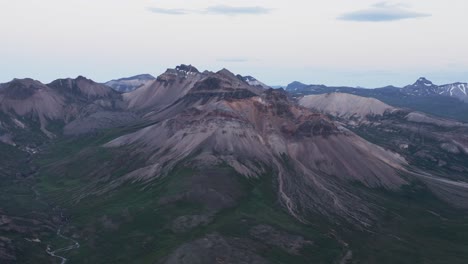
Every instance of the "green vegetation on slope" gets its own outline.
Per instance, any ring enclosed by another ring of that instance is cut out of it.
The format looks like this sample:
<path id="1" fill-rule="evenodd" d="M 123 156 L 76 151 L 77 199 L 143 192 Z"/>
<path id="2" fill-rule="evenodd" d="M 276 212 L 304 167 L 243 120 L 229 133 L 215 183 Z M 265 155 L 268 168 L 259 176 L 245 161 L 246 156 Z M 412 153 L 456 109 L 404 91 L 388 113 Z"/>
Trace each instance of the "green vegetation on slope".
<path id="1" fill-rule="evenodd" d="M 257 179 L 247 179 L 235 173 L 231 168 L 224 166 L 202 170 L 191 169 L 182 164 L 164 177 L 145 183 L 120 182 L 116 188 L 106 188 L 127 173 L 144 164 L 144 157 L 130 156 L 127 149 L 108 149 L 100 146 L 125 131 L 113 130 L 98 135 L 58 141 L 36 160 L 43 167 L 37 179 L 37 188 L 47 201 L 62 208 L 71 221 L 64 228 L 65 235 L 77 239 L 81 245 L 80 249 L 63 253 L 73 263 L 156 263 L 163 260 L 181 245 L 212 234 L 252 241 L 262 246 L 253 246 L 256 253 L 273 263 L 338 263 L 347 249 L 340 240 L 345 241 L 353 252 L 353 263 L 465 263 L 468 256 L 468 220 L 466 212 L 456 210 L 436 198 L 422 184 L 414 183 L 397 192 L 370 189 L 356 185 L 363 197 L 380 208 L 376 225 L 368 230 L 361 230 L 345 224 L 331 223 L 318 215 L 310 216 L 311 224 L 303 224 L 287 214 L 278 201 L 274 173 L 270 172 Z M 298 235 L 314 243 L 305 245 L 297 255 L 289 253 L 277 245 L 267 244 L 251 234 L 251 228 L 259 225 L 267 225 L 292 235 Z M 209 216 L 209 221 L 180 232 L 174 229 L 174 221 L 180 217 L 193 215 Z M 11 188 L 3 197 L 16 197 L 12 207 L 23 208 L 24 212 L 42 206 L 34 204 L 31 193 L 25 196 L 11 196 L 14 187 L 2 186 L 3 190 Z M 222 197 L 233 197 L 233 203 L 214 209 L 213 196 L 203 196 L 211 189 L 230 195 Z M 23 257 L 25 263 L 39 254 L 45 263 L 47 258 L 41 246 L 34 245 Z M 41 238 L 55 248 L 67 242 L 50 234 Z M 200 186 L 207 186 L 199 191 Z M 25 243 L 25 248 L 32 247 Z"/>
<path id="2" fill-rule="evenodd" d="M 72 219 L 67 235 L 77 234 L 83 247 L 69 254 L 70 261 L 100 263 L 153 263 L 164 258 L 180 245 L 208 234 L 216 233 L 229 237 L 254 239 L 249 235 L 249 227 L 260 224 L 267 224 L 294 234 L 299 234 L 314 242 L 313 246 L 305 247 L 301 255 L 294 256 L 272 245 L 260 253 L 274 263 L 330 263 L 337 259 L 342 252 L 341 246 L 326 234 L 327 230 L 325 226 L 305 226 L 284 212 L 281 207 L 274 191 L 274 178 L 266 175 L 260 179 L 249 180 L 235 174 L 231 169 L 222 167 L 209 173 L 213 177 L 229 175 L 231 183 L 240 187 L 241 198 L 231 206 L 218 210 L 209 224 L 196 227 L 185 232 L 173 232 L 172 223 L 177 217 L 213 213 L 203 199 L 194 201 L 182 200 L 166 203 L 160 201 L 169 200 L 192 191 L 193 184 L 197 184 L 199 174 L 204 172 L 180 167 L 165 177 L 154 181 L 149 185 L 127 183 L 115 190 L 98 196 L 89 196 L 77 202 L 75 199 L 90 182 L 88 167 L 94 167 L 103 162 L 114 159 L 119 160 L 119 153 L 93 146 L 93 161 L 81 161 L 82 156 L 63 166 L 67 167 L 67 175 L 55 174 L 53 165 L 43 172 L 41 177 L 40 190 L 67 210 Z M 212 188 L 225 188 L 221 184 Z M 116 175 L 109 178 L 118 178 Z M 82 165 L 87 162 L 87 167 Z"/>

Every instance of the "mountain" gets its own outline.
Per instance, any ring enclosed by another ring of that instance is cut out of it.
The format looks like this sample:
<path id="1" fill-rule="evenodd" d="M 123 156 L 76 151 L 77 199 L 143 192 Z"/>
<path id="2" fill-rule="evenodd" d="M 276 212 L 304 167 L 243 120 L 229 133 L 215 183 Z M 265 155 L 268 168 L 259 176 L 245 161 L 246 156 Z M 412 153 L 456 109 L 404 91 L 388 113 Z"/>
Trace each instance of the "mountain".
<path id="1" fill-rule="evenodd" d="M 176 66 L 176 69 L 169 69 L 164 73 L 156 78 L 156 80 L 152 81 L 132 92 L 123 95 L 130 109 L 141 110 L 152 108 L 162 109 L 166 106 L 171 104 L 187 93 L 193 86 L 197 82 L 202 79 L 202 74 L 195 67 L 187 65 Z"/>
<path id="2" fill-rule="evenodd" d="M 37 129 L 28 131 L 29 138 L 45 136 L 36 120 L 44 116 L 44 128 L 55 135 L 35 146 L 0 144 L 0 263 L 50 263 L 54 261 L 76 263 L 379 263 L 465 263 L 467 256 L 468 179 L 468 124 L 389 105 L 372 98 L 342 93 L 302 96 L 280 89 L 265 88 L 251 77 L 237 75 L 225 69 L 216 72 L 200 71 L 192 65 L 181 65 L 167 71 L 138 89 L 122 94 L 83 77 L 58 80 L 46 85 L 30 80 L 0 85 L 0 92 L 8 104 L 2 105 L 2 124 L 26 123 L 37 124 Z M 59 104 L 50 104 L 57 112 L 40 106 L 56 97 Z M 9 129 L 8 134 L 18 143 L 18 135 L 23 129 Z M 388 87 L 378 90 L 391 95 L 399 88 Z M 33 105 L 26 114 L 13 107 Z M 122 116 L 135 118 L 116 123 Z"/>
<path id="3" fill-rule="evenodd" d="M 295 81 L 291 83 L 286 87 L 287 92 L 288 91 L 298 91 L 302 90 L 308 86 L 309 85 L 304 84 L 300 82 Z"/>
<path id="4" fill-rule="evenodd" d="M 445 118 L 456 119 L 461 121 L 468 122 L 468 116 L 465 114 L 468 109 L 465 92 L 468 85 L 461 83 L 437 86 L 425 78 L 421 77 L 414 84 L 401 88 L 393 86 L 388 86 L 380 88 L 366 89 L 368 88 L 340 87 L 331 87 L 323 85 L 304 85 L 297 82 L 294 82 L 287 86 L 286 90 L 293 96 L 298 97 L 314 94 L 341 93 L 346 93 L 366 97 L 371 97 L 379 100 L 394 107 L 408 108 Z"/>
<path id="5" fill-rule="evenodd" d="M 59 79 L 47 85 L 49 87 L 53 88 L 57 92 L 62 94 L 67 97 L 74 99 L 79 98 L 83 98 L 86 100 L 100 99 L 104 99 L 113 97 L 116 98 L 120 96 L 107 86 L 95 82 L 82 76 L 80 76 L 75 79 L 67 78 L 69 79 Z"/>
<path id="6" fill-rule="evenodd" d="M 308 95 L 298 100 L 300 105 L 328 114 L 338 117 L 352 118 L 361 119 L 370 116 L 383 115 L 388 112 L 394 111 L 395 108 L 388 105 L 374 98 L 367 98 L 345 93 L 332 93 L 330 94 Z"/>
<path id="7" fill-rule="evenodd" d="M 140 74 L 142 75 L 138 75 L 130 77 L 113 80 L 107 82 L 104 84 L 110 87 L 119 92 L 125 93 L 133 91 L 141 87 L 150 82 L 156 80 L 154 79 L 156 78 L 149 74 Z"/>
<path id="8" fill-rule="evenodd" d="M 289 102 L 285 93 L 280 91 L 268 90 L 259 95 L 237 88 L 238 93 L 224 93 L 222 84 L 209 90 L 202 89 L 203 97 L 210 96 L 210 100 L 204 101 L 192 100 L 194 95 L 200 96 L 199 87 L 194 87 L 194 94 L 189 93 L 183 99 L 186 106 L 184 110 L 158 123 L 112 141 L 105 146 L 110 147 L 130 147 L 133 153 L 143 152 L 152 157 L 146 161 L 145 165 L 127 174 L 124 178 L 131 181 L 146 181 L 163 176 L 184 160 L 201 169 L 225 163 L 247 178 L 258 178 L 270 168 L 280 173 L 280 187 L 278 191 L 282 201 L 291 214 L 301 219 L 306 212 L 299 214 L 299 210 L 309 210 L 347 218 L 351 221 L 368 221 L 367 216 L 362 219 L 340 205 L 347 203 L 355 203 L 344 188 L 339 187 L 340 180 L 355 180 L 369 186 L 395 188 L 406 181 L 398 176 L 397 172 L 405 162 L 397 156 L 370 144 L 349 132 L 342 132 L 323 116 L 298 108 Z M 336 176 L 343 175 L 341 170 L 347 170 L 347 176 L 334 182 L 333 188 L 321 175 L 328 174 Z M 304 184 L 313 189 L 316 195 L 303 193 L 298 189 L 298 184 Z M 352 159 L 364 151 L 370 154 L 357 159 Z M 321 153 L 320 156 L 312 155 L 305 157 L 303 153 Z M 288 182 L 294 174 L 296 178 L 294 182 Z M 213 91 L 223 94 L 215 97 Z M 336 160 L 333 164 L 324 160 Z M 333 200 L 332 205 L 324 202 Z M 287 166 L 284 159 L 291 162 Z M 188 107 L 186 102 L 193 102 Z M 205 86 L 203 80 L 199 85 Z M 210 95 L 204 94 L 210 90 Z M 338 147 L 342 151 L 335 151 Z M 173 113 L 177 111 L 167 111 Z"/>
<path id="9" fill-rule="evenodd" d="M 443 85 L 439 86 L 438 93 L 441 95 L 449 96 L 459 98 L 464 101 L 468 103 L 468 83 L 455 83 L 451 84 Z"/>
<path id="10" fill-rule="evenodd" d="M 31 79 L 16 79 L 0 86 L 0 121 L 0 138 L 12 145 L 22 142 L 26 144 L 54 138 L 64 133 L 69 134 L 76 134 L 93 131 L 100 128 L 106 128 L 120 125 L 137 118 L 131 113 L 125 112 L 126 106 L 121 94 L 113 90 L 109 87 L 80 76 L 75 79 L 59 79 L 47 85 Z M 91 118 L 95 122 L 90 122 Z"/>
<path id="11" fill-rule="evenodd" d="M 293 82 L 287 86 L 286 90 L 293 93 L 304 93 L 337 92 L 341 92 L 373 95 L 387 93 L 393 93 L 396 95 L 400 94 L 406 96 L 428 97 L 435 96 L 453 97 L 461 100 L 462 101 L 467 101 L 467 92 L 468 84 L 464 83 L 457 83 L 442 85 L 436 85 L 424 77 L 420 77 L 414 84 L 405 86 L 404 88 L 400 88 L 393 86 L 389 86 L 381 88 L 370 89 L 350 87 L 330 87 L 323 85 L 308 85 L 298 82 Z"/>
<path id="12" fill-rule="evenodd" d="M 424 164 L 426 168 L 430 167 L 439 174 L 445 174 L 445 177 L 456 180 L 464 178 L 463 174 L 468 173 L 468 166 L 466 159 L 468 152 L 468 124 L 450 120 L 434 117 L 426 114 L 405 109 L 393 108 L 373 98 L 368 98 L 342 93 L 335 94 L 315 95 L 306 96 L 299 100 L 299 104 L 330 116 L 365 138 L 374 143 L 400 154 L 412 165 Z"/>
<path id="13" fill-rule="evenodd" d="M 56 93 L 49 87 L 37 81 L 30 79 L 16 79 L 8 83 L 2 85 L 0 89 L 0 93 L 1 109 L 3 114 L 4 122 L 3 127 L 5 128 L 9 126 L 14 127 L 24 128 L 27 126 L 15 117 L 28 117 L 37 121 L 42 131 L 50 137 L 51 133 L 46 128 L 49 120 L 63 119 L 64 117 L 63 109 L 65 106 L 65 98 Z"/>
<path id="14" fill-rule="evenodd" d="M 430 81 L 423 77 L 421 77 L 412 85 L 407 86 L 403 88 L 404 92 L 409 95 L 420 96 L 435 96 L 439 95 L 444 96 L 457 98 L 463 101 L 468 102 L 468 83 L 457 83 L 442 85 L 439 86 L 434 84 Z"/>
<path id="15" fill-rule="evenodd" d="M 130 108 L 139 111 L 148 111 L 150 108 L 152 111 L 161 110 L 176 102 L 191 91 L 205 91 L 215 90 L 219 87 L 224 87 L 227 93 L 232 87 L 236 88 L 243 88 L 256 93 L 264 88 L 258 85 L 252 86 L 242 77 L 239 77 L 224 69 L 216 73 L 206 71 L 201 73 L 194 67 L 190 65 L 181 65 L 173 69 L 169 69 L 154 81 L 130 93 L 124 94 L 124 98 Z"/>
<path id="16" fill-rule="evenodd" d="M 409 95 L 416 96 L 428 96 L 439 95 L 439 87 L 430 81 L 423 77 L 420 77 L 414 84 L 410 85 L 407 86 L 402 89 L 404 93 Z"/>

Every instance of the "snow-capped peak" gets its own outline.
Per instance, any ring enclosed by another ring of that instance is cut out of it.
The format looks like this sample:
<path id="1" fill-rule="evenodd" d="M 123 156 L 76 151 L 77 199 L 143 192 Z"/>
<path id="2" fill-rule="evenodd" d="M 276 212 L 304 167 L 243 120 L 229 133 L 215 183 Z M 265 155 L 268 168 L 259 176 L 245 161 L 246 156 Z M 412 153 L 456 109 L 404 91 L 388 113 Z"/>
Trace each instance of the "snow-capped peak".
<path id="1" fill-rule="evenodd" d="M 263 83 L 259 81 L 255 78 L 251 76 L 241 76 L 242 79 L 247 83 L 252 86 L 263 87 L 261 88 L 267 89 L 270 87 L 268 86 Z"/>
<path id="2" fill-rule="evenodd" d="M 427 79 L 423 77 L 419 78 L 414 84 L 414 86 L 425 86 L 430 87 L 435 85 L 430 81 Z"/>
<path id="3" fill-rule="evenodd" d="M 175 70 L 178 72 L 183 73 L 187 75 L 188 74 L 192 75 L 198 73 L 199 73 L 198 69 L 191 65 L 187 65 L 183 64 L 181 65 L 176 67 Z"/>

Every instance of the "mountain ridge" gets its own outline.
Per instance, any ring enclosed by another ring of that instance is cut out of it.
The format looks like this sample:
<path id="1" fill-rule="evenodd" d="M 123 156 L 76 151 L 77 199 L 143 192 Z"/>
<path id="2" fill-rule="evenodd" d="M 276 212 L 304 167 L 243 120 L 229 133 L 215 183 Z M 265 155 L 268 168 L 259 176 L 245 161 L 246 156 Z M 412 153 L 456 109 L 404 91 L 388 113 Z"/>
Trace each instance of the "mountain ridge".
<path id="1" fill-rule="evenodd" d="M 433 95 L 440 96 L 440 95 L 453 97 L 461 100 L 462 101 L 468 101 L 468 83 L 459 82 L 451 83 L 452 84 L 437 85 L 432 82 L 424 77 L 420 77 L 415 83 L 402 87 L 398 87 L 390 85 L 384 87 L 372 88 L 353 87 L 345 86 L 331 86 L 311 84 L 306 84 L 299 82 L 293 82 L 289 84 L 286 88 L 287 91 L 294 92 L 303 92 L 308 90 L 329 89 L 361 89 L 372 90 L 395 89 L 399 89 L 403 93 L 407 95 L 420 96 L 429 96 Z"/>
<path id="2" fill-rule="evenodd" d="M 306 85 L 294 83 L 285 89 L 295 97 L 300 98 L 301 96 L 313 94 L 324 94 L 336 92 L 341 93 L 345 93 L 374 98 L 395 107 L 409 108 L 441 117 L 455 119 L 468 123 L 468 117 L 466 113 L 468 110 L 468 104 L 466 92 L 468 92 L 468 84 L 461 83 L 457 83 L 446 85 L 436 85 L 429 81 L 425 78 L 421 76 L 415 83 L 406 86 L 402 88 L 391 86 L 370 89 L 364 88 L 344 87 L 335 87 L 323 85 Z"/>
<path id="3" fill-rule="evenodd" d="M 0 139 L 0 178 L 0 197 L 6 206 L 0 209 L 0 234 L 0 261 L 28 261 L 32 258 L 37 263 L 50 263 L 50 258 L 44 250 L 63 254 L 71 262 L 110 263 L 123 262 L 178 264 L 198 259 L 200 263 L 341 263 L 345 261 L 360 263 L 412 263 L 464 263 L 466 256 L 468 189 L 468 124 L 435 117 L 407 108 L 399 108 L 371 98 L 348 93 L 330 93 L 327 87 L 315 86 L 319 94 L 306 95 L 265 87 L 253 77 L 237 75 L 226 69 L 201 72 L 192 65 L 179 65 L 166 71 L 136 90 L 124 94 L 83 77 L 57 80 L 48 85 L 28 79 L 0 86 Z M 63 235 L 81 245 L 60 253 Z M 394 94 L 396 87 L 388 87 L 378 90 L 383 94 Z M 424 79 L 414 85 L 431 86 Z M 57 99 L 58 104 L 48 103 L 44 98 Z"/>

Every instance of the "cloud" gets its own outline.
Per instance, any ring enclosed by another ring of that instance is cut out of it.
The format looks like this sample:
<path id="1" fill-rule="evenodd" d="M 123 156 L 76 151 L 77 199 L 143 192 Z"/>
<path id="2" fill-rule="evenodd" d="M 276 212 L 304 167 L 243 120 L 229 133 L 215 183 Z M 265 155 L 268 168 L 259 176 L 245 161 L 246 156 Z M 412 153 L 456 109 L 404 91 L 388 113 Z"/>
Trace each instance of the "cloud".
<path id="1" fill-rule="evenodd" d="M 190 11 L 185 9 L 167 8 L 161 8 L 153 7 L 149 7 L 148 10 L 154 13 L 170 15 L 184 15 L 189 13 Z"/>
<path id="2" fill-rule="evenodd" d="M 183 9 L 175 8 L 168 8 L 148 7 L 147 9 L 151 12 L 159 14 L 172 15 L 202 14 L 225 15 L 233 16 L 240 15 L 259 15 L 271 13 L 271 9 L 259 6 L 236 6 L 218 5 L 215 6 L 211 6 L 204 9 L 196 10 Z"/>
<path id="3" fill-rule="evenodd" d="M 270 13 L 271 10 L 267 8 L 259 6 L 250 6 L 238 7 L 223 5 L 219 5 L 215 6 L 212 6 L 207 8 L 205 12 L 214 14 L 233 15 L 246 15 L 265 14 Z"/>
<path id="4" fill-rule="evenodd" d="M 384 22 L 401 20 L 406 19 L 414 19 L 419 18 L 430 17 L 430 14 L 422 13 L 409 10 L 407 6 L 403 4 L 391 4 L 387 2 L 382 2 L 374 5 L 367 9 L 359 10 L 347 13 L 344 14 L 338 17 L 338 19 L 347 21 L 368 22 Z"/>

